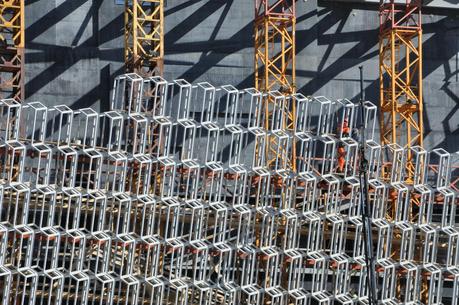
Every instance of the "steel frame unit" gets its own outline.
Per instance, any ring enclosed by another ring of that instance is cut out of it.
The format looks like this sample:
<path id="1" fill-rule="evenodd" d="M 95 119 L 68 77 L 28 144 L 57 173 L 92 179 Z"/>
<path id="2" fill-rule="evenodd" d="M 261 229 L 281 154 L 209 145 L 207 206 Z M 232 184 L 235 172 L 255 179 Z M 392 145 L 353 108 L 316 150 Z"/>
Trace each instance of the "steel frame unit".
<path id="1" fill-rule="evenodd" d="M 164 0 L 125 0 L 125 63 L 127 72 L 134 72 L 144 76 L 163 75 L 164 49 Z"/>
<path id="2" fill-rule="evenodd" d="M 380 0 L 380 31 L 379 35 L 380 73 L 380 124 L 381 146 L 391 143 L 396 143 L 404 147 L 409 148 L 417 145 L 422 146 L 423 142 L 423 105 L 422 82 L 422 29 L 421 0 Z M 408 151 L 407 171 L 408 171 L 407 179 L 411 181 L 413 174 L 412 153 Z"/>
<path id="3" fill-rule="evenodd" d="M 324 97 L 305 97 L 300 94 L 284 95 L 276 91 L 266 93 L 279 103 L 289 99 L 298 103 L 294 134 L 277 123 L 275 132 L 280 147 L 297 143 L 299 157 L 296 171 L 292 171 L 278 158 L 270 169 L 264 161 L 268 135 L 273 132 L 264 128 L 261 121 L 262 93 L 253 88 L 240 90 L 230 86 L 215 87 L 207 83 L 194 84 L 181 80 L 170 81 L 128 73 L 116 78 L 111 111 L 100 113 L 87 109 L 73 110 L 62 105 L 47 107 L 39 103 L 20 103 L 12 99 L 0 100 L 0 303 L 30 304 L 32 291 L 37 304 L 155 304 L 198 304 L 202 305 L 255 304 L 352 304 L 368 302 L 365 275 L 375 271 L 384 304 L 437 304 L 448 301 L 442 292 L 453 286 L 453 296 L 459 292 L 459 233 L 457 213 L 457 194 L 451 186 L 451 171 L 457 161 L 443 149 L 427 151 L 419 147 L 410 148 L 415 166 L 413 187 L 404 181 L 404 162 L 408 149 L 395 144 L 382 147 L 374 139 L 376 106 L 367 101 L 363 106 L 368 137 L 367 146 L 369 195 L 376 260 L 374 270 L 366 266 L 363 249 L 360 183 L 355 168 L 355 140 L 335 131 L 336 117 L 349 116 L 349 126 L 354 129 L 355 121 L 346 111 L 362 107 L 347 100 L 332 101 Z M 346 146 L 346 172 L 337 172 L 335 147 L 340 145 Z M 142 96 L 153 87 L 157 88 L 159 108 L 152 106 Z M 156 137 L 149 135 L 149 127 L 158 122 L 160 131 L 156 149 L 151 149 Z M 390 171 L 390 181 L 380 169 L 383 162 Z M 193 112 L 194 104 L 201 108 L 200 117 Z M 12 159 L 18 161 L 16 167 L 11 166 Z"/>
<path id="4" fill-rule="evenodd" d="M 24 0 L 10 0 L 4 1 L 0 4 L 0 39 L 1 43 L 0 50 L 0 76 L 1 80 L 0 85 L 1 98 L 13 98 L 18 101 L 22 101 L 25 97 L 24 92 L 24 65 L 25 61 L 24 56 L 25 33 L 24 16 Z"/>

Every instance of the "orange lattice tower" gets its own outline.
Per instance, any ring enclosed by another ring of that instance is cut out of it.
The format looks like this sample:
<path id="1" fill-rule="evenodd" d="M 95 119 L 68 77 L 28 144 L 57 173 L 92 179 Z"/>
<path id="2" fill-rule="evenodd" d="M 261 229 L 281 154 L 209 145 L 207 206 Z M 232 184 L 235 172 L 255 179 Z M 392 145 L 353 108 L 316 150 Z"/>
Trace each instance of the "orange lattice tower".
<path id="1" fill-rule="evenodd" d="M 277 90 L 283 94 L 290 94 L 294 93 L 296 89 L 295 82 L 295 28 L 296 24 L 295 9 L 295 1 L 291 0 L 255 0 L 255 88 L 263 92 L 267 92 Z M 294 129 L 295 115 L 295 108 L 292 100 L 288 100 L 276 106 L 272 97 L 266 96 L 265 101 L 265 129 L 272 130 L 273 109 L 281 107 L 283 115 L 279 118 L 281 122 L 274 123 L 290 131 Z M 279 144 L 275 138 L 270 136 L 270 143 L 267 153 L 267 161 L 269 167 L 277 160 L 285 164 L 287 168 L 294 169 L 294 147 L 278 150 Z"/>
<path id="2" fill-rule="evenodd" d="M 0 2 L 0 93 L 0 98 L 13 98 L 19 101 L 24 99 L 24 30 L 24 0 L 5 0 Z"/>
<path id="3" fill-rule="evenodd" d="M 127 72 L 134 72 L 143 76 L 162 75 L 163 71 L 164 51 L 164 0 L 125 0 L 125 62 Z"/>
<path id="4" fill-rule="evenodd" d="M 380 32 L 379 36 L 380 58 L 380 99 L 381 113 L 380 117 L 381 139 L 382 145 L 396 143 L 404 147 L 423 146 L 423 123 L 422 68 L 422 35 L 421 0 L 380 0 Z M 407 171 L 407 181 L 412 180 L 413 171 L 412 156 L 408 154 Z"/>

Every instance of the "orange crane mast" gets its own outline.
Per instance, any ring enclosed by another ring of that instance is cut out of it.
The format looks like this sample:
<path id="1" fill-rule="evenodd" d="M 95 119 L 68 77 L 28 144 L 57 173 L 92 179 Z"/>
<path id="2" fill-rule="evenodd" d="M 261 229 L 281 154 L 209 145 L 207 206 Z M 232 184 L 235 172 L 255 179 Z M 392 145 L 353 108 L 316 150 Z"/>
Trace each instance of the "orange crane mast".
<path id="1" fill-rule="evenodd" d="M 380 19 L 379 47 L 380 79 L 380 136 L 382 145 L 396 143 L 406 148 L 423 145 L 423 105 L 422 82 L 422 31 L 421 0 L 381 0 L 379 9 Z M 414 173 L 413 162 L 410 150 L 408 150 L 407 175 L 407 182 L 411 181 Z"/>

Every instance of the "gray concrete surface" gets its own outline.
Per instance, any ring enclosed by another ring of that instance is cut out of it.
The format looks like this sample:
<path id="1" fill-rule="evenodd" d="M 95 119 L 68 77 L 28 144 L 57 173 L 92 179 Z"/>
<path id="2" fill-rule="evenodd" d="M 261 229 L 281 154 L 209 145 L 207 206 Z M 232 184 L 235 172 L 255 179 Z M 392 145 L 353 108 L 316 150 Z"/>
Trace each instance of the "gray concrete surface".
<path id="1" fill-rule="evenodd" d="M 73 108 L 92 107 L 97 110 L 108 110 L 113 78 L 123 72 L 123 5 L 117 5 L 115 0 L 26 0 L 26 95 L 28 101 L 40 101 L 47 105 L 68 104 Z M 297 0 L 297 83 L 300 92 L 309 95 L 324 95 L 330 98 L 355 98 L 358 94 L 358 66 L 364 64 L 365 72 L 366 97 L 377 104 L 379 99 L 378 83 L 378 21 L 377 6 L 369 3 L 355 4 L 317 0 Z M 208 81 L 216 85 L 233 84 L 241 88 L 253 86 L 253 0 L 167 0 L 165 11 L 166 47 L 165 78 L 185 78 L 191 82 Z M 450 151 L 459 151 L 459 10 L 427 8 L 424 17 L 424 84 L 426 148 L 443 147 Z"/>

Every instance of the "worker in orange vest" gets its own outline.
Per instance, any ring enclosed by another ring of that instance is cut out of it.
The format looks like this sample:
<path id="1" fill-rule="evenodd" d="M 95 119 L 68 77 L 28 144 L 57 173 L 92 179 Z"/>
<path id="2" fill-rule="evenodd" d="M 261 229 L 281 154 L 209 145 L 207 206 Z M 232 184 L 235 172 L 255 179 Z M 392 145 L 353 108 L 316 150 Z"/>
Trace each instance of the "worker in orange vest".
<path id="1" fill-rule="evenodd" d="M 343 171 L 344 173 L 345 163 L 346 151 L 343 144 L 339 142 L 337 151 L 338 157 L 338 172 L 342 173 Z M 350 132 L 350 129 L 348 124 L 348 120 L 349 119 L 345 118 L 341 126 L 338 127 L 338 134 L 342 132 L 342 137 L 348 137 Z"/>
<path id="2" fill-rule="evenodd" d="M 350 131 L 348 120 L 348 118 L 346 117 L 343 122 L 343 123 L 340 128 L 340 131 L 342 131 L 342 137 L 349 137 Z"/>

